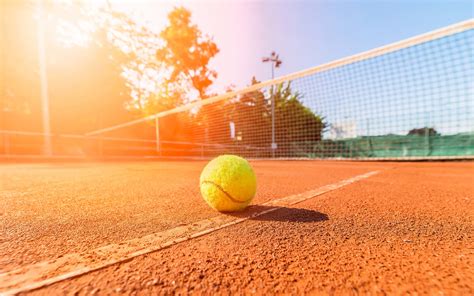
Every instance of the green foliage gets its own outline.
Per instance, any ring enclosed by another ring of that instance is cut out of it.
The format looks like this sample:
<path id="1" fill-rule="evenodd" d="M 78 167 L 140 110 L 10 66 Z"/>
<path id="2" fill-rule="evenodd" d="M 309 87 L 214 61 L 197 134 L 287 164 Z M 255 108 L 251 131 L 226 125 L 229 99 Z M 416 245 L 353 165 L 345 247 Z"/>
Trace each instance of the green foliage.
<path id="1" fill-rule="evenodd" d="M 278 145 L 278 152 L 286 155 L 293 151 L 305 151 L 311 148 L 311 143 L 313 144 L 321 140 L 323 130 L 326 126 L 321 117 L 314 114 L 312 110 L 304 106 L 301 101 L 302 97 L 299 93 L 292 90 L 290 83 L 282 83 L 271 88 L 269 92 L 259 90 L 244 94 L 239 98 L 229 101 L 225 108 L 220 109 L 220 114 L 224 114 L 228 122 L 233 122 L 235 126 L 236 137 L 233 141 L 234 143 L 254 147 L 270 147 L 272 140 L 272 110 L 271 106 L 273 97 L 275 104 L 275 140 Z M 255 78 L 252 78 L 252 85 L 259 83 Z"/>
<path id="2" fill-rule="evenodd" d="M 275 126 L 277 133 L 276 139 L 277 143 L 289 143 L 307 141 L 320 141 L 325 125 L 321 117 L 314 114 L 312 110 L 304 106 L 301 102 L 302 97 L 301 94 L 292 90 L 290 83 L 285 84 L 283 83 L 272 89 L 270 96 L 274 96 L 276 110 L 275 111 Z"/>
<path id="3" fill-rule="evenodd" d="M 235 126 L 235 130 L 237 138 L 235 140 L 237 143 L 245 145 L 262 146 L 262 143 L 270 145 L 271 141 L 271 117 L 269 99 L 263 91 L 258 90 L 244 94 L 236 100 L 228 102 L 228 112 L 224 113 L 230 122 L 234 122 Z M 253 85 L 260 83 L 253 76 L 251 83 Z"/>
<path id="4" fill-rule="evenodd" d="M 167 27 L 162 31 L 160 35 L 164 42 L 164 46 L 157 50 L 156 55 L 158 61 L 162 63 L 171 70 L 171 74 L 166 83 L 180 84 L 184 81 L 190 83 L 192 87 L 198 92 L 201 99 L 205 98 L 207 94 L 207 90 L 217 76 L 217 73 L 208 67 L 209 62 L 219 51 L 217 45 L 208 37 L 202 34 L 198 27 L 191 23 L 191 13 L 182 6 L 173 10 L 168 16 L 169 23 Z"/>

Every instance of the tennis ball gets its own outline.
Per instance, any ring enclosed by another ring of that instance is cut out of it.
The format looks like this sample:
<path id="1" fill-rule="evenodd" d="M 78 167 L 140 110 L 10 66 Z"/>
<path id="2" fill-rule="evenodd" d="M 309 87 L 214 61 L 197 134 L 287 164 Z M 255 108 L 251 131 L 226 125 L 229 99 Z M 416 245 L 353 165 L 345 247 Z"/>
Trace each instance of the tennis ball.
<path id="1" fill-rule="evenodd" d="M 222 212 L 240 211 L 246 208 L 253 198 L 256 192 L 256 177 L 254 171 L 246 159 L 233 155 L 222 155 L 210 161 L 203 170 L 200 177 L 200 190 L 203 197 L 207 204 L 216 210 Z"/>

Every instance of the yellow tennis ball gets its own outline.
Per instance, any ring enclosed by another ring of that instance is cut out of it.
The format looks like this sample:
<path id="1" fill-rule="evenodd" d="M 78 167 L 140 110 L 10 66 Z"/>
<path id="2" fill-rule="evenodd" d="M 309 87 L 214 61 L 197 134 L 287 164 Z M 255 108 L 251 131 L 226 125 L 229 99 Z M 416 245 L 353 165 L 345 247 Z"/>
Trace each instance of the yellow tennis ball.
<path id="1" fill-rule="evenodd" d="M 200 177 L 200 191 L 205 201 L 213 208 L 218 211 L 223 212 L 239 211 L 245 209 L 250 203 L 256 192 L 256 177 L 254 171 L 246 159 L 233 155 L 222 155 L 210 161 L 203 170 Z"/>

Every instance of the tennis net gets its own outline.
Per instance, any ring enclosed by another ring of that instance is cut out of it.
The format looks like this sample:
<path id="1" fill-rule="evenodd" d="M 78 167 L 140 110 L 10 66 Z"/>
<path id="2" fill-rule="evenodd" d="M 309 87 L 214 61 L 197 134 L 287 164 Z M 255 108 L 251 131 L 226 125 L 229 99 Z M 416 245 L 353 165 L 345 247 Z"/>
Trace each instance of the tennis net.
<path id="1" fill-rule="evenodd" d="M 265 158 L 331 158 L 354 159 L 473 158 L 474 152 L 474 19 L 451 26 L 286 76 L 263 82 L 254 81 L 249 87 L 198 101 L 130 122 L 88 133 L 87 137 L 95 139 L 101 138 L 108 155 L 124 153 L 128 148 L 119 146 L 117 141 L 102 140 L 116 137 L 128 130 L 130 135 L 139 130 L 143 137 L 136 153 L 140 155 L 165 156 L 211 157 L 225 153 L 239 154 L 246 157 Z"/>

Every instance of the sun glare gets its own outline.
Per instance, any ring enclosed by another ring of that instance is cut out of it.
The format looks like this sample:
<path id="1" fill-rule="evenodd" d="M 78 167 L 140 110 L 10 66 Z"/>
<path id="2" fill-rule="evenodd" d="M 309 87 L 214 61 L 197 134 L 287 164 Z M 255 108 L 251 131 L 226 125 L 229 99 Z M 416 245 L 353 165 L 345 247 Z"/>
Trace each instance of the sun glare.
<path id="1" fill-rule="evenodd" d="M 58 41 L 62 43 L 65 47 L 80 46 L 86 46 L 89 42 L 91 40 L 90 36 L 90 29 L 92 29 L 92 25 L 81 26 L 78 24 L 74 24 L 65 20 L 60 20 L 57 29 L 57 35 Z M 84 30 L 87 26 L 89 30 Z"/>

